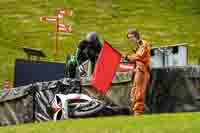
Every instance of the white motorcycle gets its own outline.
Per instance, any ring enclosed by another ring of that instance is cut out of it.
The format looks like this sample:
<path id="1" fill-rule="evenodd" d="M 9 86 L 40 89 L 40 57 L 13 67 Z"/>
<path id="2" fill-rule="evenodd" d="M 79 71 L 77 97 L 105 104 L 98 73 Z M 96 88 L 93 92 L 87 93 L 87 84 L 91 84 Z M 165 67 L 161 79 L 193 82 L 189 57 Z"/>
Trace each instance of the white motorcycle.
<path id="1" fill-rule="evenodd" d="M 91 97 L 84 94 L 79 94 L 75 93 L 73 94 L 66 94 L 68 95 L 60 94 L 56 94 L 51 104 L 51 109 L 53 113 L 53 120 L 57 120 L 66 119 L 70 117 L 85 117 L 92 116 L 96 114 L 105 107 L 105 104 L 103 102 Z"/>

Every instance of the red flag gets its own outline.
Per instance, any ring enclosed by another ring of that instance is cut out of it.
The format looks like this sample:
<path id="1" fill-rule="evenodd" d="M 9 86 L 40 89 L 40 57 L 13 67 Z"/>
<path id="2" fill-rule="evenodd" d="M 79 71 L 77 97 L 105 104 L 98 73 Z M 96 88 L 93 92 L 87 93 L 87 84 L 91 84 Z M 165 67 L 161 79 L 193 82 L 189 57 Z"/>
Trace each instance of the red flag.
<path id="1" fill-rule="evenodd" d="M 120 63 L 121 55 L 118 51 L 113 48 L 112 47 L 109 43 L 105 41 L 104 44 L 104 45 L 99 55 L 97 62 L 95 66 L 95 69 L 92 76 L 92 81 L 91 81 L 93 86 L 99 91 L 104 94 L 106 93 L 108 89 L 111 84 L 116 71 L 119 64 Z"/>

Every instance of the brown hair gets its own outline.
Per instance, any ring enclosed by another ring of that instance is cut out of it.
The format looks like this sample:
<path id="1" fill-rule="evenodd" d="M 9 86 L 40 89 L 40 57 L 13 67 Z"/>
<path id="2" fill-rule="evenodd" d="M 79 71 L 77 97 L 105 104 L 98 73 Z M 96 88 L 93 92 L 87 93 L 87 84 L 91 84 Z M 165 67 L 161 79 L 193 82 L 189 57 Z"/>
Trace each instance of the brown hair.
<path id="1" fill-rule="evenodd" d="M 129 29 L 127 34 L 127 38 L 129 38 L 128 34 L 129 36 L 130 34 L 135 36 L 138 40 L 140 39 L 140 35 L 137 29 Z"/>

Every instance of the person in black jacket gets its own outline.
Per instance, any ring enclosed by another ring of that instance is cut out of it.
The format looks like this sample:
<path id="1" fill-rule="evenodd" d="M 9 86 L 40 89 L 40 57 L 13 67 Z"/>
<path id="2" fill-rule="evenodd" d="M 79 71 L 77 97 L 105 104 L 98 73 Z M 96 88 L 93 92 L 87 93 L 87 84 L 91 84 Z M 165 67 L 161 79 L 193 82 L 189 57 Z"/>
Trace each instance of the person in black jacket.
<path id="1" fill-rule="evenodd" d="M 86 36 L 86 38 L 79 43 L 78 48 L 76 54 L 77 59 L 78 63 L 79 64 L 80 64 L 89 59 L 90 60 L 93 62 L 95 62 L 95 60 L 100 51 L 102 46 L 101 45 L 99 38 L 96 32 L 89 32 Z"/>
<path id="2" fill-rule="evenodd" d="M 99 38 L 97 33 L 95 32 L 89 32 L 86 36 L 86 38 L 79 43 L 76 54 L 76 57 L 78 65 L 80 65 L 87 60 L 90 60 L 91 61 L 92 73 L 94 69 L 94 68 L 98 55 L 100 52 L 102 45 Z"/>
<path id="3" fill-rule="evenodd" d="M 75 78 L 77 65 L 79 68 L 80 73 L 81 71 L 81 75 L 85 73 L 86 75 L 86 72 L 89 77 L 91 75 L 94 69 L 97 58 L 99 53 L 100 53 L 102 45 L 99 38 L 97 33 L 95 32 L 89 32 L 84 39 L 79 42 L 76 52 L 75 56 L 72 56 L 67 59 L 66 73 L 66 77 Z M 86 70 L 81 69 L 81 64 L 85 62 L 85 61 L 89 60 L 90 67 L 89 68 L 87 72 L 84 71 Z"/>

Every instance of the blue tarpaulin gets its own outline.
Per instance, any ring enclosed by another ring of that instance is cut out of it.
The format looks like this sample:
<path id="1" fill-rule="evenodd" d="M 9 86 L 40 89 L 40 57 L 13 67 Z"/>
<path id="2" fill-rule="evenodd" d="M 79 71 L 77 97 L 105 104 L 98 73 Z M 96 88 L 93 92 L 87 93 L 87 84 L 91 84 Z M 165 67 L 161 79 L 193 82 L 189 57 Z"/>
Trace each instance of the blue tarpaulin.
<path id="1" fill-rule="evenodd" d="M 60 79 L 64 77 L 65 69 L 65 63 L 52 62 L 38 61 L 33 61 L 21 59 L 17 59 L 15 65 L 14 83 L 14 87 L 17 87 L 27 85 L 35 82 L 39 82 L 56 80 Z"/>

